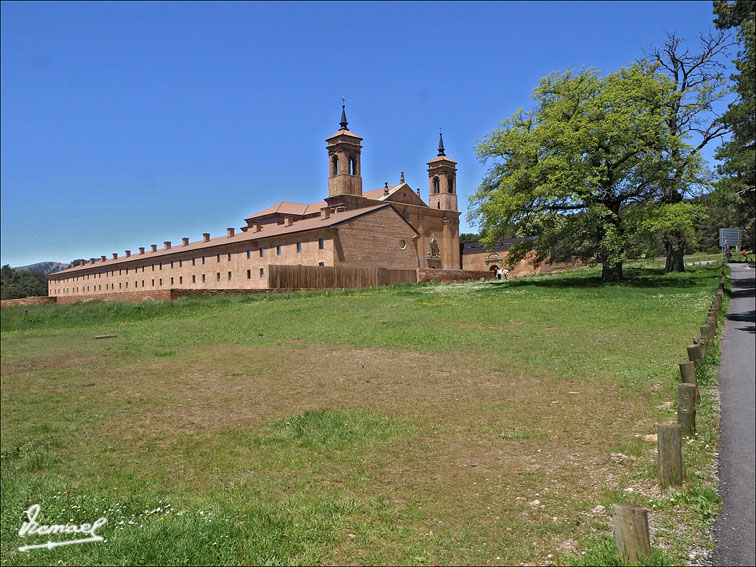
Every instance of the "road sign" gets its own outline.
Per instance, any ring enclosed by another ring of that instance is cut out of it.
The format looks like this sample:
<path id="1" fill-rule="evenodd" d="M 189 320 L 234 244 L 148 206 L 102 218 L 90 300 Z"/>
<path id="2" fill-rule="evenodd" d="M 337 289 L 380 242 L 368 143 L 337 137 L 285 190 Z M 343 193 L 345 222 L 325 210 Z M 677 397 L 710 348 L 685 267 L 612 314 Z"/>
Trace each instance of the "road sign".
<path id="1" fill-rule="evenodd" d="M 742 231 L 737 228 L 719 228 L 719 247 L 722 248 L 733 246 L 739 247 L 742 242 Z"/>

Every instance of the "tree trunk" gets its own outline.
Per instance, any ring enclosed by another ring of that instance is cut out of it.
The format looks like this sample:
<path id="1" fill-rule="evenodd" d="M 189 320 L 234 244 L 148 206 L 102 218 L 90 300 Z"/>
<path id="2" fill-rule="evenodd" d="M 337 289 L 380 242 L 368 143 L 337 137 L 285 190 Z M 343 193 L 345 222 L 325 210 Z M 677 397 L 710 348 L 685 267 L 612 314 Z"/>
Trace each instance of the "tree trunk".
<path id="1" fill-rule="evenodd" d="M 619 281 L 623 279 L 622 266 L 621 262 L 611 266 L 606 263 L 602 263 L 602 282 L 608 282 Z"/>
<path id="2" fill-rule="evenodd" d="M 667 254 L 665 268 L 665 273 L 674 272 L 681 272 L 685 271 L 684 264 L 684 256 L 685 244 L 686 244 L 684 236 L 678 233 L 672 233 L 665 238 L 665 245 Z"/>

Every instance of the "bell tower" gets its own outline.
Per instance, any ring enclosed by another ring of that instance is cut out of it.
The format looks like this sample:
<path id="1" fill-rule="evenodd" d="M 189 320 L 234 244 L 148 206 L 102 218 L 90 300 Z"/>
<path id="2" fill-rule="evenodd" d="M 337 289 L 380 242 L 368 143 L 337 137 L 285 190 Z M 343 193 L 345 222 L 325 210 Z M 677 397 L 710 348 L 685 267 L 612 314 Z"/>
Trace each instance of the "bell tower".
<path id="1" fill-rule="evenodd" d="M 347 129 L 347 122 L 344 103 L 342 99 L 342 112 L 340 124 L 341 128 L 334 134 L 326 139 L 329 163 L 328 197 L 334 197 L 340 195 L 349 195 L 362 196 L 362 185 L 360 160 L 361 152 L 361 137 Z"/>
<path id="2" fill-rule="evenodd" d="M 433 209 L 437 209 L 454 211 L 458 210 L 456 187 L 456 162 L 446 156 L 443 141 L 442 133 L 440 133 L 439 147 L 437 157 L 428 162 L 429 186 L 429 207 Z"/>

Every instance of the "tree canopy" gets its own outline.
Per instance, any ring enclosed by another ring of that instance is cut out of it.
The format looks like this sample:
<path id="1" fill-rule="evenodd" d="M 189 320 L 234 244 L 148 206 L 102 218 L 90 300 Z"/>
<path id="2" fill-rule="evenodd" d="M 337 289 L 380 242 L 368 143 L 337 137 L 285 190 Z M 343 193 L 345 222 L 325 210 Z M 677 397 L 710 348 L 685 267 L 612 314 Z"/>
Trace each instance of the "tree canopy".
<path id="1" fill-rule="evenodd" d="M 0 299 L 13 299 L 31 296 L 48 296 L 47 276 L 42 272 L 22 270 L 16 270 L 5 264 L 0 271 L 1 278 L 0 287 Z"/>
<path id="2" fill-rule="evenodd" d="M 627 213 L 634 208 L 654 202 L 662 195 L 665 182 L 672 176 L 672 165 L 665 157 L 674 152 L 689 152 L 688 146 L 669 131 L 664 103 L 674 96 L 675 87 L 670 78 L 637 64 L 605 76 L 594 69 L 553 74 L 544 78 L 534 90 L 535 110 L 520 110 L 486 135 L 476 149 L 479 160 L 492 165 L 471 200 L 469 220 L 479 222 L 483 244 L 491 245 L 514 229 L 518 236 L 535 236 L 535 241 L 510 248 L 509 260 L 512 265 L 522 259 L 534 243 L 537 262 L 546 261 L 557 246 L 566 247 L 583 260 L 595 259 L 603 265 L 602 277 L 605 281 L 621 279 L 623 262 L 630 239 L 637 231 L 637 222 Z M 699 162 L 693 156 L 691 166 L 683 174 L 687 178 L 698 173 Z"/>
<path id="3" fill-rule="evenodd" d="M 719 147 L 716 157 L 724 161 L 718 171 L 723 177 L 718 187 L 716 200 L 733 208 L 735 214 L 733 221 L 745 230 L 751 248 L 756 247 L 756 231 L 754 227 L 756 216 L 756 184 L 754 166 L 756 160 L 754 116 L 756 112 L 756 63 L 754 2 L 749 0 L 738 0 L 734 2 L 714 1 L 715 25 L 722 29 L 736 28 L 740 48 L 735 64 L 738 73 L 731 76 L 734 92 L 738 95 L 720 121 L 732 131 L 732 138 Z"/>

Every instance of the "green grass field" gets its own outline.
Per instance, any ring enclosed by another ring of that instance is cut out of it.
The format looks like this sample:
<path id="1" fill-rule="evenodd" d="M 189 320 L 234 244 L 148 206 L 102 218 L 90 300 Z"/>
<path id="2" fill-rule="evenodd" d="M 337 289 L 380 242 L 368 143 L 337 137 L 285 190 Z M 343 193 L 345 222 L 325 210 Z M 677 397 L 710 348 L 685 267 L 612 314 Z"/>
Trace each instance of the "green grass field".
<path id="1" fill-rule="evenodd" d="M 425 284 L 328 292 L 182 299 L 172 303 L 50 305 L 2 308 L 2 564 L 14 565 L 59 564 L 586 564 L 615 562 L 609 517 L 612 502 L 631 502 L 649 507 L 655 563 L 677 564 L 712 544 L 703 534 L 719 507 L 711 468 L 717 444 L 711 370 L 699 377 L 703 389 L 696 437 L 684 444 L 687 481 L 683 489 L 661 493 L 655 484 L 655 424 L 674 420 L 679 363 L 687 359 L 685 348 L 703 323 L 718 281 L 719 266 L 713 264 L 666 276 L 655 268 L 628 268 L 626 283 L 601 285 L 596 269 L 542 277 L 445 285 Z M 17 534 L 30 505 L 39 503 L 41 524 L 84 523 L 107 517 L 99 533 L 107 541 L 20 552 L 17 548 L 67 537 Z"/>

